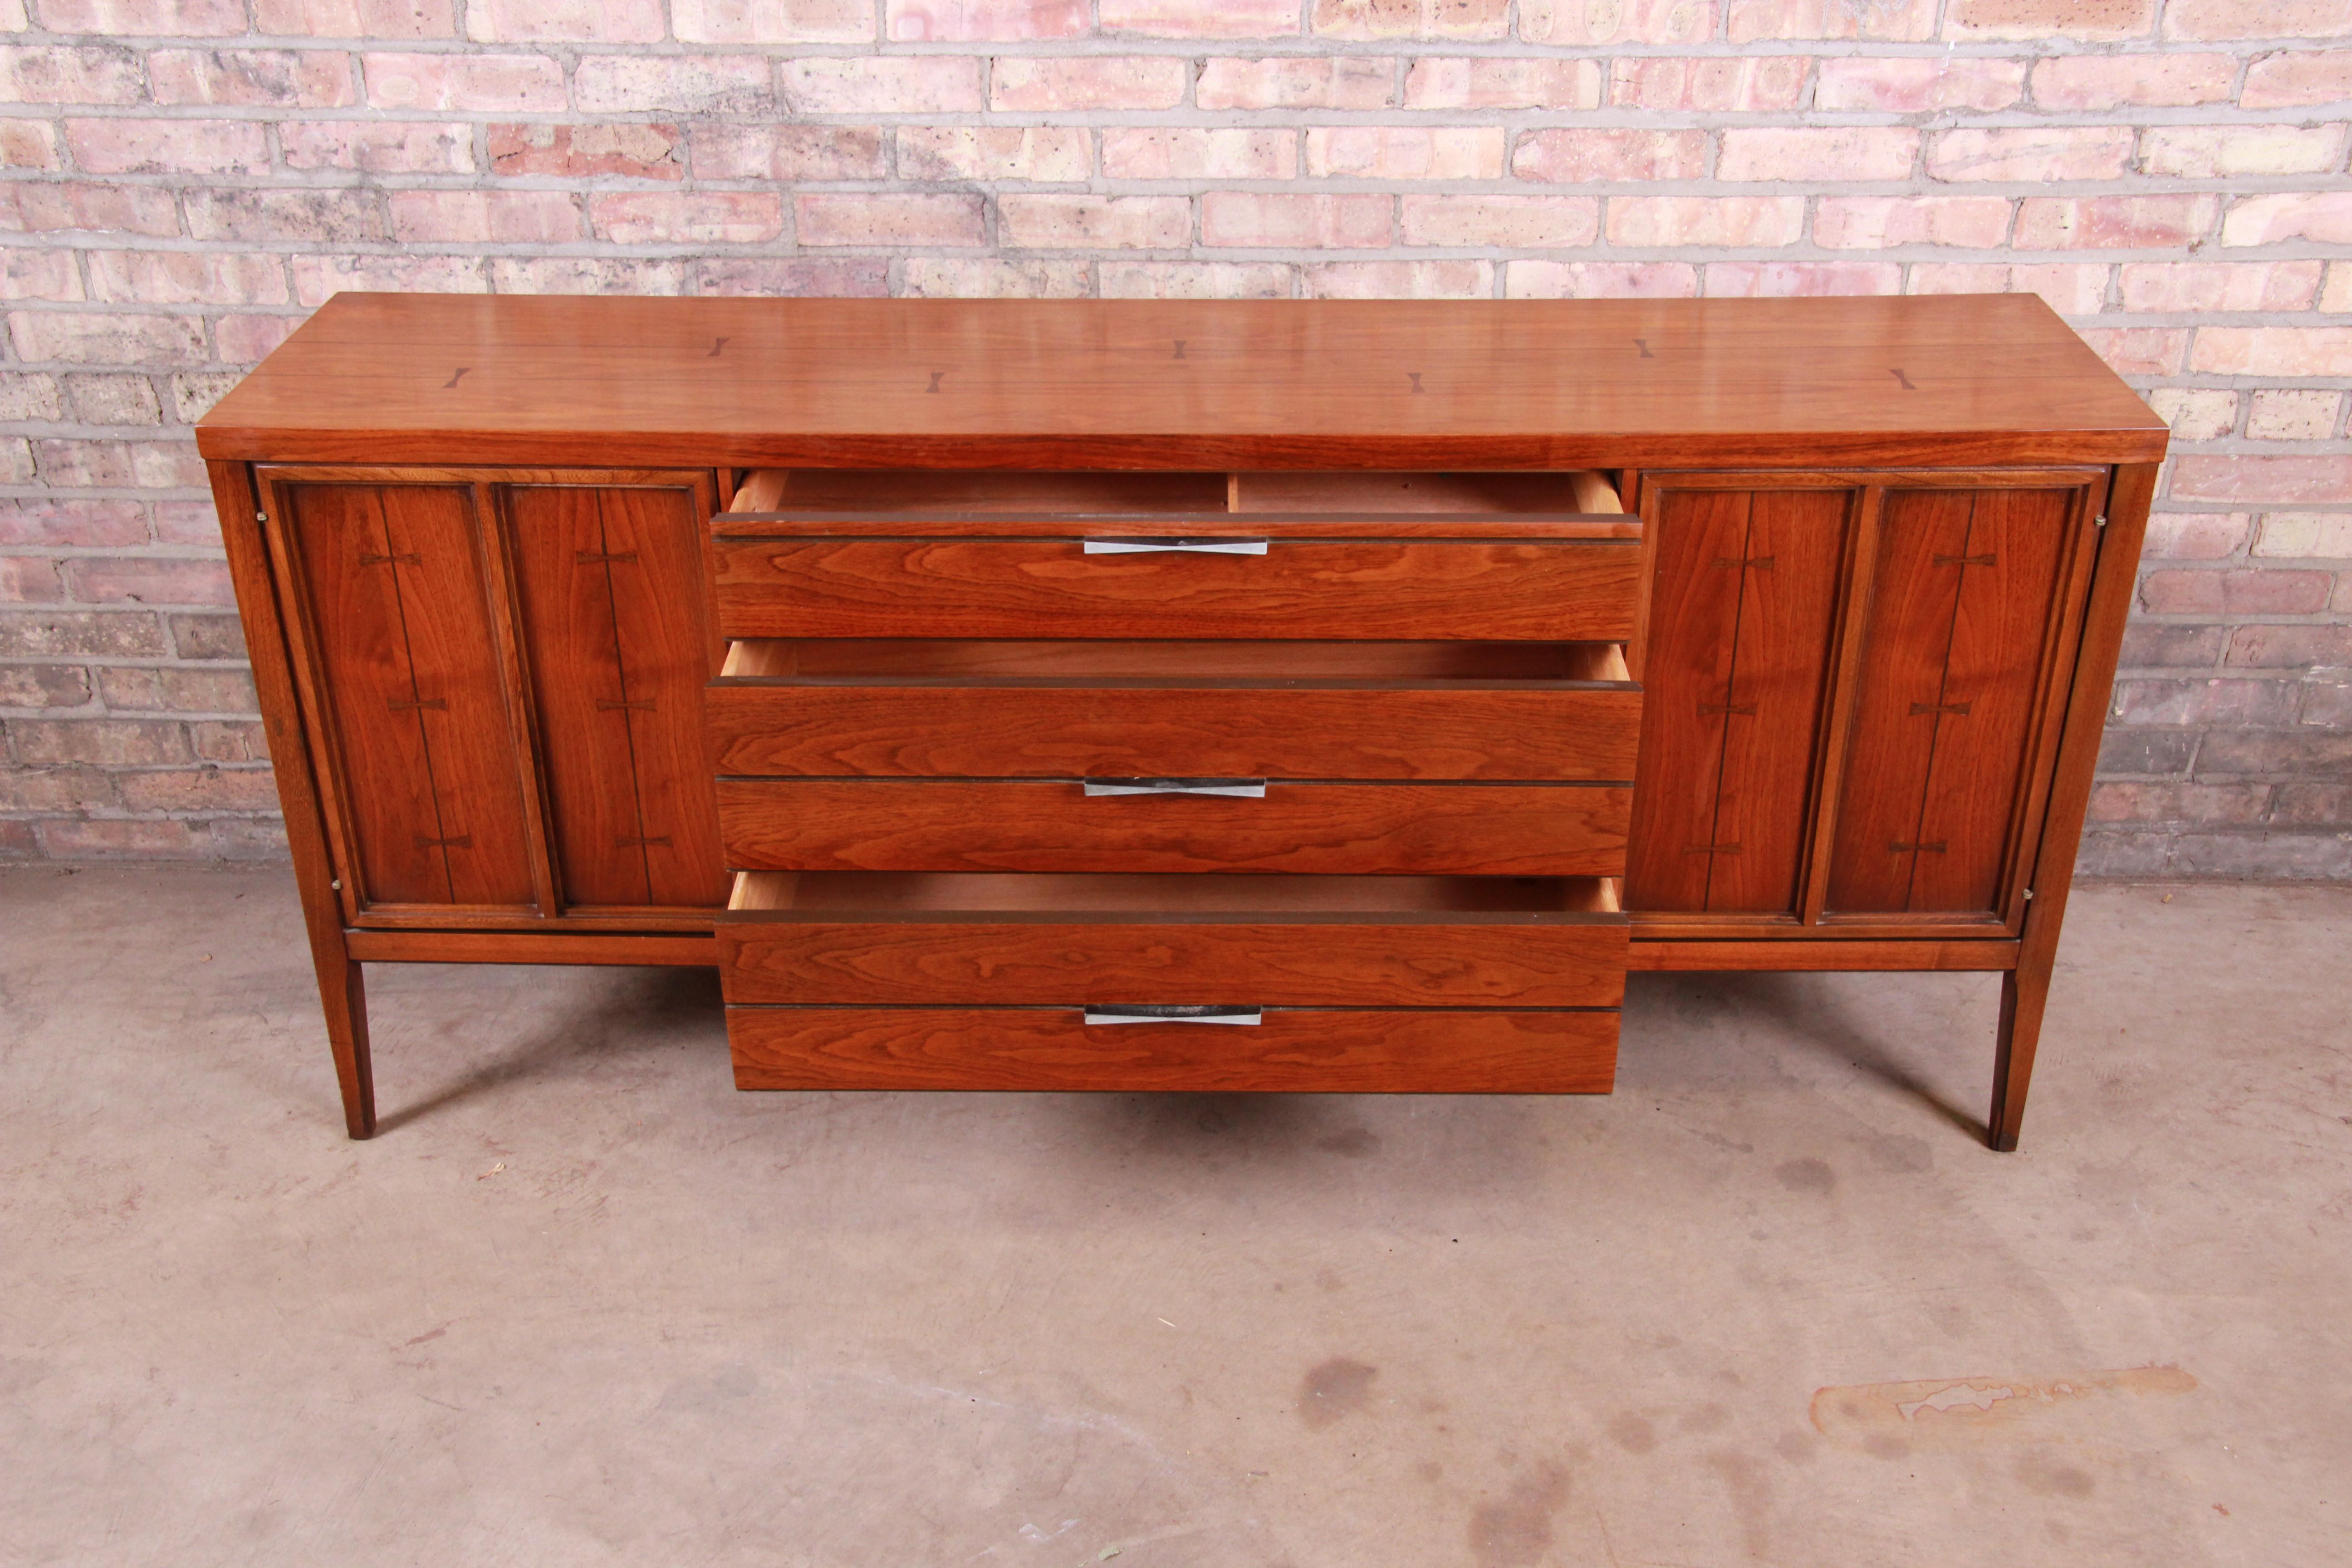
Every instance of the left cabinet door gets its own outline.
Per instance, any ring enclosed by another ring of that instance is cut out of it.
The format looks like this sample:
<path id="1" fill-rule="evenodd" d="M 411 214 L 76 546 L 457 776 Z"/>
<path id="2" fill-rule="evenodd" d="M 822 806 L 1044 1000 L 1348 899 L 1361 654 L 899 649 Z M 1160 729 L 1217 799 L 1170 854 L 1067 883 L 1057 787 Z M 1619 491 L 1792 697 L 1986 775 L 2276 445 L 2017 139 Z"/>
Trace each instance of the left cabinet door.
<path id="1" fill-rule="evenodd" d="M 529 818 L 516 721 L 501 656 L 477 488 L 463 484 L 305 482 L 271 484 L 272 508 L 295 592 L 314 735 L 329 785 L 349 909 L 419 905 L 537 912 Z"/>

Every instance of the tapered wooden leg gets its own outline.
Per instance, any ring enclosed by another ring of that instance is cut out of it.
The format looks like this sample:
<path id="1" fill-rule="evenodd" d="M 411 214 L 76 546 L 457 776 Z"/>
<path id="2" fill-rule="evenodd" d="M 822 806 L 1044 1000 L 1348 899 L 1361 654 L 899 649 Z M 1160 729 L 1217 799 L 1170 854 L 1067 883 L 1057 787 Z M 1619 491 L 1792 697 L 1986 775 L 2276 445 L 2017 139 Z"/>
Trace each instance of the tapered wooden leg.
<path id="1" fill-rule="evenodd" d="M 1997 1152 L 2015 1152 L 2033 1066 L 2048 992 L 2051 966 L 2046 955 L 2039 963 L 2003 974 L 1991 1108 L 1989 1116 L 1989 1142 Z"/>
<path id="2" fill-rule="evenodd" d="M 344 956 L 339 942 L 331 964 L 327 954 L 317 954 L 323 1009 L 349 1134 L 355 1141 L 373 1137 L 377 1123 L 362 966 Z"/>

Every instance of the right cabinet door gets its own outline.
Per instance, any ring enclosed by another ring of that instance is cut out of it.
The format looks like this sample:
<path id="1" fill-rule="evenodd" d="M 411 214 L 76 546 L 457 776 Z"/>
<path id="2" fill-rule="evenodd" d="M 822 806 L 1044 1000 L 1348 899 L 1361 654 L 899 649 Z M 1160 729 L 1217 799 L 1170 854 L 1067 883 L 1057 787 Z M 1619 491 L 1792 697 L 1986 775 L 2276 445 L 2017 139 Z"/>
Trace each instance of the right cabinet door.
<path id="1" fill-rule="evenodd" d="M 2072 663 L 2091 518 L 2088 489 L 1887 487 L 1877 509 L 1861 658 L 1853 691 L 1824 900 L 1827 915 L 2015 920 L 2024 840 L 2038 816 L 2056 725 L 2049 721 Z"/>

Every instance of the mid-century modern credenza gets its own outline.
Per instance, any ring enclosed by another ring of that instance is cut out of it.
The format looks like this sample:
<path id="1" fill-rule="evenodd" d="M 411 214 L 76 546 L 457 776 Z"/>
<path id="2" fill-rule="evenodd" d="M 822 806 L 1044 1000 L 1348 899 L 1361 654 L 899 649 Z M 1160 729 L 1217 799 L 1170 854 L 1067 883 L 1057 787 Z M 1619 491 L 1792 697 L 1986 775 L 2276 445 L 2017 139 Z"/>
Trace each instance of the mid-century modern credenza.
<path id="1" fill-rule="evenodd" d="M 342 295 L 319 311 L 200 424 L 270 744 L 351 1135 L 376 1125 L 361 968 L 377 961 L 718 965 L 742 1088 L 1572 1092 L 1610 1089 L 1627 970 L 1964 970 L 2002 978 L 1990 1142 L 2014 1148 L 2165 426 L 2036 297 L 1525 302 L 760 300 Z"/>

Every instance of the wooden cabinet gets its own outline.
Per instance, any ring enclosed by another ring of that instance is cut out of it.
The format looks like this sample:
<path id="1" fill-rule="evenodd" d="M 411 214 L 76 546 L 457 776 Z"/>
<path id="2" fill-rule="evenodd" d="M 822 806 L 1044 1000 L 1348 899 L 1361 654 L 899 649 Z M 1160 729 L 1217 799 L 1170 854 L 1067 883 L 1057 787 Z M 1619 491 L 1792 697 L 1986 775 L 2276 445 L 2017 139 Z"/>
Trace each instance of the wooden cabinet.
<path id="1" fill-rule="evenodd" d="M 715 808 L 701 734 L 700 694 L 715 660 L 703 607 L 703 530 L 714 495 L 707 475 L 262 468 L 260 510 L 276 542 L 309 743 L 318 764 L 342 900 L 354 922 L 395 925 L 468 916 L 576 921 L 610 911 L 706 909 L 724 901 Z"/>
<path id="2" fill-rule="evenodd" d="M 2084 603 L 2105 475 L 2096 470 L 2023 470 L 1973 478 L 1902 473 L 1809 476 L 1654 475 L 1646 481 L 1654 568 L 1643 679 L 1648 689 L 1626 901 L 1639 921 L 1701 932 L 1802 935 L 2015 933 L 2022 918 L 2024 858 L 2038 837 Z"/>

